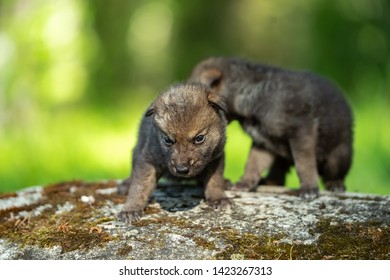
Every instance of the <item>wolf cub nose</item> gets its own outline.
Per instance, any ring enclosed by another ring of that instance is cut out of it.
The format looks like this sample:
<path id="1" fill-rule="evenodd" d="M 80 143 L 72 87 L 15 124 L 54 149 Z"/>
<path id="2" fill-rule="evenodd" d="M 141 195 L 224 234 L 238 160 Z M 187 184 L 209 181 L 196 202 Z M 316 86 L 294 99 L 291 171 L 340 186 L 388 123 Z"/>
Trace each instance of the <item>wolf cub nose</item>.
<path id="1" fill-rule="evenodd" d="M 177 165 L 176 167 L 175 165 L 175 169 L 178 174 L 183 175 L 187 175 L 189 172 L 189 166 L 185 165 Z"/>

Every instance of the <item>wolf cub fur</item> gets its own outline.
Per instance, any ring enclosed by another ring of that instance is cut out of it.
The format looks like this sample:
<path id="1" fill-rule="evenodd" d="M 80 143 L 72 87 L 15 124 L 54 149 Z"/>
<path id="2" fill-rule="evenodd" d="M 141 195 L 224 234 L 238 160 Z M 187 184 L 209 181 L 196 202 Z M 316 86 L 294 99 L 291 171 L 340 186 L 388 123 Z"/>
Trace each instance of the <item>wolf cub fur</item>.
<path id="1" fill-rule="evenodd" d="M 251 190 L 257 187 L 264 171 L 269 170 L 267 177 L 261 183 L 284 185 L 286 173 L 294 164 L 300 180 L 300 194 L 304 197 L 315 197 L 318 193 L 318 175 L 321 176 L 327 190 L 338 192 L 345 191 L 344 180 L 350 168 L 352 159 L 353 118 L 351 109 L 339 90 L 329 81 L 312 73 L 287 70 L 271 66 L 256 64 L 233 58 L 210 58 L 201 62 L 193 69 L 189 81 L 202 83 L 210 87 L 225 99 L 227 107 L 227 116 L 229 120 L 238 120 L 242 127 L 251 137 L 253 141 L 243 178 L 235 185 L 236 188 Z"/>

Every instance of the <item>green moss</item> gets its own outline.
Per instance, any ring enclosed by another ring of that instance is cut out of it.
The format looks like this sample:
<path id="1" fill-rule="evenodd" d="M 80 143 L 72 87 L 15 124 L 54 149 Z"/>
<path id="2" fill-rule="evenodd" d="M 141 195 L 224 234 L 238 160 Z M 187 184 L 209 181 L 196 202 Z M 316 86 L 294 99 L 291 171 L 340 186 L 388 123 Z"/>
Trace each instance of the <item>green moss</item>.
<path id="1" fill-rule="evenodd" d="M 195 235 L 192 239 L 196 244 L 198 246 L 208 250 L 215 250 L 216 248 L 215 244 L 214 243 L 209 241 L 204 238 L 196 236 Z"/>
<path id="2" fill-rule="evenodd" d="M 130 245 L 126 244 L 125 245 L 121 247 L 117 250 L 117 254 L 123 257 L 128 256 L 129 254 L 133 249 L 134 248 Z"/>
<path id="3" fill-rule="evenodd" d="M 89 249 L 96 246 L 104 244 L 113 239 L 107 233 L 101 231 L 96 222 L 89 221 L 94 212 L 84 207 L 77 207 L 65 214 L 55 215 L 52 210 L 47 211 L 38 217 L 35 217 L 30 220 L 29 224 L 22 227 L 16 228 L 11 222 L 5 223 L 5 230 L 2 235 L 12 241 L 17 242 L 23 246 L 30 245 L 35 245 L 41 247 L 46 247 L 61 246 L 63 252 L 67 252 L 79 249 Z"/>
<path id="4" fill-rule="evenodd" d="M 102 217 L 94 220 L 94 224 L 98 225 L 109 222 L 115 221 L 115 218 L 111 217 Z"/>
<path id="5" fill-rule="evenodd" d="M 236 256 L 241 256 L 245 259 L 390 259 L 390 227 L 380 227 L 380 222 L 354 223 L 332 223 L 332 219 L 322 219 L 317 224 L 316 228 L 311 232 L 319 234 L 318 242 L 312 245 L 294 244 L 293 245 L 281 242 L 283 236 L 260 236 L 250 233 L 240 233 L 235 230 L 229 229 L 219 232 L 227 245 L 222 252 L 215 255 L 215 259 L 230 259 Z"/>
<path id="6" fill-rule="evenodd" d="M 72 182 L 62 183 L 49 186 L 43 189 L 43 197 L 39 202 L 26 206 L 7 209 L 0 212 L 0 238 L 5 238 L 11 241 L 15 241 L 22 246 L 31 245 L 42 247 L 46 247 L 61 246 L 63 252 L 67 252 L 79 249 L 84 250 L 90 249 L 96 246 L 101 246 L 114 239 L 107 232 L 103 232 L 99 225 L 105 222 L 114 220 L 108 217 L 96 218 L 98 207 L 105 203 L 107 196 L 95 193 L 96 189 L 109 188 L 115 186 L 114 182 L 100 183 L 84 183 L 80 181 L 74 181 Z M 25 219 L 21 223 L 21 219 L 15 220 L 10 220 L 11 212 L 16 216 L 21 211 L 30 211 L 41 205 L 45 205 L 50 203 L 52 207 L 45 210 L 38 216 Z M 59 214 L 55 213 L 57 206 L 65 204 L 67 202 L 75 206 L 72 210 Z M 92 205 L 82 203 L 80 199 L 81 195 L 93 195 L 96 202 Z M 114 193 L 113 198 L 117 197 Z"/>
<path id="7" fill-rule="evenodd" d="M 347 223 L 341 224 L 337 223 L 332 223 L 332 219 L 323 219 L 317 223 L 317 229 L 320 234 L 318 241 L 318 247 L 319 253 L 323 258 L 330 259 L 390 259 L 390 227 L 381 227 L 379 222 L 374 221 L 363 223 Z"/>
<path id="8" fill-rule="evenodd" d="M 156 207 L 155 207 L 150 206 L 146 207 L 145 211 L 144 211 L 146 215 L 155 214 L 161 212 L 161 209 L 160 209 Z"/>
<path id="9" fill-rule="evenodd" d="M 268 236 L 259 236 L 252 233 L 245 233 L 241 234 L 236 230 L 232 229 L 228 229 L 220 232 L 220 234 L 225 241 L 227 245 L 222 252 L 219 253 L 214 256 L 217 259 L 229 259 L 236 258 L 236 256 L 240 256 L 240 258 L 247 259 L 290 259 L 290 252 L 291 246 L 290 244 L 280 243 L 281 236 L 270 237 Z"/>
<path id="10" fill-rule="evenodd" d="M 106 233 L 99 233 L 95 231 L 91 231 L 87 226 L 80 228 L 72 228 L 66 231 L 57 230 L 51 227 L 47 228 L 40 228 L 34 231 L 34 234 L 30 234 L 29 236 L 24 235 L 21 240 L 26 245 L 35 245 L 41 247 L 46 247 L 61 246 L 62 250 L 62 253 L 71 251 L 79 249 L 83 250 L 86 249 L 90 249 L 96 246 L 100 246 L 111 240 L 110 236 Z"/>

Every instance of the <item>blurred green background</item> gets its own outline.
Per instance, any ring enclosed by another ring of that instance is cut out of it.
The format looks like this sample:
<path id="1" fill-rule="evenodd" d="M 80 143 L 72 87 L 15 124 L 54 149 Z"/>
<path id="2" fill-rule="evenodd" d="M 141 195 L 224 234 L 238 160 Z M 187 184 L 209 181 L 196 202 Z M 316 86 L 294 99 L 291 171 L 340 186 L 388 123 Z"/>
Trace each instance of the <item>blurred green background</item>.
<path id="1" fill-rule="evenodd" d="M 156 95 L 172 83 L 185 80 L 196 63 L 209 56 L 235 56 L 294 69 L 311 70 L 327 77 L 342 87 L 355 112 L 355 153 L 353 167 L 347 180 L 348 190 L 367 193 L 390 194 L 390 9 L 388 0 L 236 0 L 214 1 L 134 0 L 130 1 L 114 0 L 0 0 L 0 193 L 29 186 L 74 179 L 86 180 L 124 178 L 129 174 L 131 151 L 136 141 L 138 125 L 143 112 Z M 242 174 L 251 141 L 234 122 L 228 129 L 226 176 L 235 180 Z M 288 178 L 288 186 L 295 187 L 299 184 L 294 170 Z"/>

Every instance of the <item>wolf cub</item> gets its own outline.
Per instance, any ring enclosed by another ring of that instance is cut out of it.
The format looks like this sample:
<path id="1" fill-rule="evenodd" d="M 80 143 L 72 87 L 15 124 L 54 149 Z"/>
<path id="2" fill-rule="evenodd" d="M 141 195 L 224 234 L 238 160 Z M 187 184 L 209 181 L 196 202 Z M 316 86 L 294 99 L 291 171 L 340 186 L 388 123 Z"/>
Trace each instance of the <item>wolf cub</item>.
<path id="1" fill-rule="evenodd" d="M 131 222 L 140 218 L 146 206 L 149 197 L 155 188 L 160 177 L 164 176 L 170 179 L 192 179 L 203 182 L 205 186 L 205 199 L 208 204 L 217 208 L 223 207 L 231 203 L 224 191 L 225 181 L 223 176 L 224 166 L 224 157 L 225 131 L 227 123 L 224 112 L 225 106 L 220 96 L 202 84 L 179 84 L 170 88 L 157 97 L 147 110 L 142 120 L 139 132 L 137 144 L 133 152 L 131 176 L 118 186 L 118 191 L 123 194 L 128 193 L 128 198 L 119 216 L 122 221 Z"/>
<path id="2" fill-rule="evenodd" d="M 312 73 L 292 71 L 262 64 L 256 64 L 233 58 L 210 58 L 201 62 L 193 69 L 189 81 L 202 83 L 210 87 L 225 99 L 227 107 L 227 119 L 232 120 L 238 120 L 242 127 L 251 137 L 253 142 L 243 177 L 235 186 L 236 188 L 251 190 L 257 187 L 264 171 L 269 170 L 268 175 L 261 183 L 281 185 L 285 184 L 285 176 L 291 166 L 295 165 L 300 181 L 300 196 L 305 197 L 315 197 L 318 193 L 318 174 L 322 177 L 327 190 L 339 192 L 345 190 L 344 180 L 350 168 L 352 159 L 353 118 L 351 109 L 339 90 L 329 81 Z"/>

